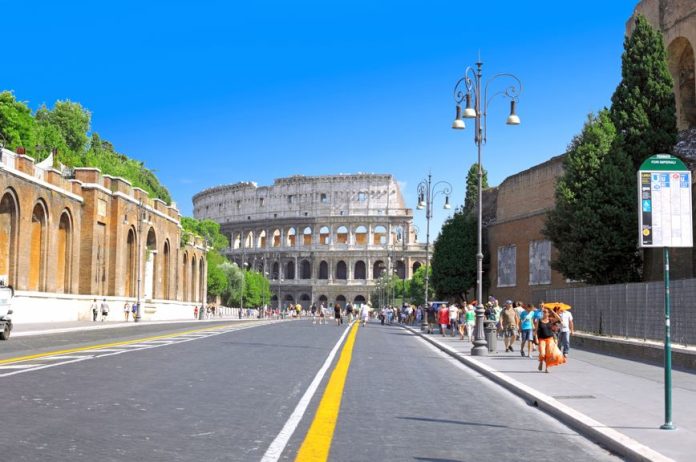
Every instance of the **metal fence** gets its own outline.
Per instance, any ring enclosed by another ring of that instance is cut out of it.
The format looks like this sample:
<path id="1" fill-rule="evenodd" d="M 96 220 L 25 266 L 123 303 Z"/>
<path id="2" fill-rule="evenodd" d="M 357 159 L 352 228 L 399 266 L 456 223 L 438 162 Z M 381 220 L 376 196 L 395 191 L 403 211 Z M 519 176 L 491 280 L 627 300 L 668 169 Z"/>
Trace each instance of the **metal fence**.
<path id="1" fill-rule="evenodd" d="M 602 335 L 660 341 L 664 340 L 664 281 L 558 289 L 534 290 L 533 301 L 561 301 L 571 305 L 575 328 L 580 331 Z M 672 341 L 679 344 L 690 345 L 696 344 L 696 279 L 670 280 L 671 306 L 671 325 Z"/>

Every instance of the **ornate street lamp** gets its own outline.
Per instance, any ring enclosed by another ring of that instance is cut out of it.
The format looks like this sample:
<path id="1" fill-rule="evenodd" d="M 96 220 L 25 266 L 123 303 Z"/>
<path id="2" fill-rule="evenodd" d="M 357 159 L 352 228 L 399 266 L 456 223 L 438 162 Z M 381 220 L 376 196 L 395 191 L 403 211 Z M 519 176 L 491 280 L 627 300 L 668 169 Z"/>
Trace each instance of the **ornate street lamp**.
<path id="1" fill-rule="evenodd" d="M 425 273 L 425 286 L 424 307 L 421 325 L 421 329 L 425 331 L 428 329 L 427 312 L 428 308 L 429 272 L 429 234 L 430 220 L 432 216 L 433 199 L 439 194 L 445 195 L 445 201 L 443 209 L 451 209 L 449 199 L 452 189 L 451 183 L 444 181 L 439 181 L 434 184 L 432 182 L 432 176 L 429 172 L 427 179 L 422 180 L 418 185 L 417 189 L 418 193 L 418 200 L 417 209 L 421 210 L 425 209 L 426 215 L 426 250 Z"/>
<path id="2" fill-rule="evenodd" d="M 471 355 L 476 356 L 487 355 L 488 350 L 483 328 L 484 314 L 482 281 L 483 275 L 482 263 L 483 259 L 482 240 L 482 167 L 481 159 L 482 147 L 487 141 L 487 119 L 488 105 L 498 94 L 511 100 L 510 113 L 506 121 L 507 125 L 520 125 L 520 120 L 516 113 L 516 104 L 522 89 L 521 81 L 513 74 L 505 73 L 497 74 L 486 80 L 482 94 L 482 68 L 483 64 L 480 60 L 476 64 L 476 69 L 469 65 L 466 69 L 464 75 L 456 84 L 454 90 L 454 97 L 456 104 L 456 116 L 451 128 L 460 130 L 465 128 L 464 118 L 471 118 L 475 119 L 474 141 L 477 146 L 478 156 L 478 215 L 477 264 L 477 302 L 475 335 Z M 490 84 L 499 78 L 505 78 L 510 81 L 510 85 L 488 97 L 488 88 Z M 466 105 L 463 112 L 461 107 L 463 101 Z M 474 104 L 472 108 L 472 95 L 474 100 Z"/>

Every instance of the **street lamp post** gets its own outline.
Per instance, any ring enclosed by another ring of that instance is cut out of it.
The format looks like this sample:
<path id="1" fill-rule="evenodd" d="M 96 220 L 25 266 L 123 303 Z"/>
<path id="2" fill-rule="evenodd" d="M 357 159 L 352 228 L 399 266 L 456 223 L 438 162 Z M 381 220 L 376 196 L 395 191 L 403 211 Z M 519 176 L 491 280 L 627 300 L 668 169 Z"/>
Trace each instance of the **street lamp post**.
<path id="1" fill-rule="evenodd" d="M 516 113 L 516 105 L 522 89 L 521 81 L 513 74 L 506 73 L 496 74 L 483 83 L 482 69 L 483 63 L 479 60 L 476 64 L 476 68 L 468 66 L 465 71 L 464 75 L 456 84 L 454 90 L 454 97 L 456 104 L 456 116 L 452 125 L 452 129 L 463 130 L 465 126 L 463 118 L 473 118 L 475 122 L 474 141 L 477 147 L 478 164 L 478 218 L 477 241 L 477 299 L 475 336 L 471 352 L 472 356 L 480 356 L 487 355 L 488 350 L 483 327 L 484 315 L 482 282 L 483 278 L 482 221 L 482 180 L 483 172 L 481 159 L 483 146 L 487 139 L 487 119 L 488 105 L 498 94 L 511 100 L 510 113 L 506 121 L 507 125 L 520 125 L 520 120 Z M 490 84 L 500 78 L 505 78 L 510 81 L 508 86 L 488 97 L 488 89 Z M 463 112 L 461 106 L 462 101 L 466 101 L 466 106 Z M 472 108 L 472 95 L 475 103 Z M 482 83 L 484 87 L 481 92 Z"/>
<path id="2" fill-rule="evenodd" d="M 428 309 L 429 273 L 429 238 L 430 220 L 432 216 L 433 199 L 439 194 L 445 195 L 445 200 L 444 209 L 451 209 L 449 200 L 452 189 L 451 183 L 444 181 L 439 181 L 433 184 L 431 172 L 426 179 L 422 180 L 418 185 L 418 199 L 417 210 L 425 209 L 426 217 L 426 250 L 425 273 L 425 284 L 424 307 L 421 324 L 421 330 L 426 331 L 428 327 L 427 313 Z"/>

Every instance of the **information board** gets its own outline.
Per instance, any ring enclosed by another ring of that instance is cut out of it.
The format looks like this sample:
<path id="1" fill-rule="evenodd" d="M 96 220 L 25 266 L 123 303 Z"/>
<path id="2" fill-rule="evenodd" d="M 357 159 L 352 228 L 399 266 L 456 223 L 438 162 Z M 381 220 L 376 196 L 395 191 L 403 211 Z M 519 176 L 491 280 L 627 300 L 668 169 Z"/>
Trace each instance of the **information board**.
<path id="1" fill-rule="evenodd" d="M 693 247 L 691 179 L 691 173 L 680 159 L 668 154 L 657 154 L 647 159 L 641 166 L 638 172 L 639 222 L 639 247 Z"/>

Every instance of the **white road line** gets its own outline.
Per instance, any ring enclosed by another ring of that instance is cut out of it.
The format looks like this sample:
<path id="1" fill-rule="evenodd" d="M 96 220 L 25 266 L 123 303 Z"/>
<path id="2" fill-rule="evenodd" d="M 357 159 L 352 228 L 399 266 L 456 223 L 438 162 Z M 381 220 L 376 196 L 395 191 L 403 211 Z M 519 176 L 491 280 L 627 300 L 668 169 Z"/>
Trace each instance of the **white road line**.
<path id="1" fill-rule="evenodd" d="M 21 364 L 17 365 L 10 365 L 0 366 L 0 370 L 7 369 L 23 369 L 32 368 L 34 367 L 43 366 L 43 364 Z"/>
<path id="2" fill-rule="evenodd" d="M 102 349 L 98 349 L 90 350 L 88 351 L 92 354 L 97 353 L 108 353 L 112 352 L 123 351 L 122 349 L 118 348 L 117 349 L 113 348 L 104 348 Z"/>
<path id="3" fill-rule="evenodd" d="M 304 415 L 309 404 L 341 345 L 349 332 L 353 323 L 350 323 L 345 330 L 329 354 L 323 365 L 319 370 L 283 427 L 280 432 L 273 441 L 262 457 L 261 462 L 277 462 L 280 458 L 289 440 L 293 434 Z"/>
<path id="4" fill-rule="evenodd" d="M 84 356 L 83 358 L 77 359 L 55 363 L 46 365 L 29 368 L 7 373 L 1 374 L 0 373 L 0 377 L 6 377 L 23 373 L 27 372 L 31 372 L 43 369 L 74 363 L 95 358 L 92 356 Z"/>
<path id="5" fill-rule="evenodd" d="M 84 358 L 92 355 L 55 355 L 57 356 L 42 357 L 41 360 L 60 360 L 73 359 L 77 359 Z"/>

